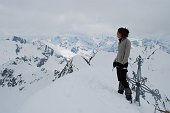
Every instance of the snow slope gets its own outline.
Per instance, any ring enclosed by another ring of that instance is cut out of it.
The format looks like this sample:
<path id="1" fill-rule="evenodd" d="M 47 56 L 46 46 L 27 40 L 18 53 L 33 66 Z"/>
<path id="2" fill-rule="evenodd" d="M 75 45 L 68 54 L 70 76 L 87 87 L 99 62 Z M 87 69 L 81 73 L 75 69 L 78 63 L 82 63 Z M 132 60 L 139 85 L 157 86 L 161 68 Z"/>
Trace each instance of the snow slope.
<path id="1" fill-rule="evenodd" d="M 30 97 L 23 105 L 19 111 L 19 113 L 40 113 L 38 112 L 45 113 L 49 112 L 52 113 L 105 113 L 103 112 L 110 113 L 122 113 L 126 112 L 133 113 L 142 113 L 140 112 L 148 113 L 152 112 L 152 109 L 146 108 L 141 110 L 138 106 L 131 104 L 125 100 L 124 96 L 117 94 L 117 80 L 115 76 L 115 73 L 111 71 L 111 67 L 110 60 L 112 59 L 107 59 L 104 63 L 106 67 L 104 69 L 102 65 L 97 65 L 100 64 L 98 59 L 94 59 L 93 63 L 94 61 L 99 63 L 97 64 L 94 63 L 93 67 L 88 67 L 84 69 L 77 72 L 73 73 L 58 80 L 49 86 L 39 91 Z M 112 58 L 113 54 L 104 53 L 97 57 L 104 58 L 105 54 L 108 58 Z"/>
<path id="2" fill-rule="evenodd" d="M 5 69 L 11 69 L 6 75 L 12 80 L 10 74 L 15 78 L 21 76 L 24 81 L 20 86 L 19 82 L 15 87 L 7 87 L 9 81 L 2 87 L 0 87 L 0 99 L 2 102 L 0 105 L 0 113 L 40 113 L 38 112 L 47 113 L 54 113 L 58 112 L 63 113 L 79 113 L 83 112 L 94 113 L 102 113 L 104 112 L 109 113 L 116 112 L 120 113 L 124 112 L 137 113 L 151 113 L 154 111 L 153 102 L 153 98 L 147 93 L 147 100 L 151 102 L 149 105 L 145 100 L 141 99 L 142 106 L 140 108 L 135 104 L 129 104 L 126 100 L 124 95 L 117 94 L 117 90 L 118 84 L 116 74 L 116 70 L 112 70 L 112 62 L 115 57 L 115 53 L 107 52 L 111 49 L 117 50 L 115 45 L 112 45 L 113 37 L 102 39 L 95 39 L 84 42 L 85 38 L 80 41 L 74 37 L 75 40 L 68 40 L 64 38 L 67 43 L 60 40 L 59 43 L 51 43 L 50 41 L 34 40 L 36 41 L 23 44 L 9 40 L 3 39 L 0 42 L 3 48 L 0 48 L 0 71 L 2 76 Z M 145 42 L 143 47 L 141 40 L 134 42 L 129 61 L 130 62 L 128 76 L 133 78 L 132 71 L 137 71 L 137 63 L 135 63 L 136 57 L 141 55 L 143 59 L 142 70 L 142 76 L 147 77 L 148 79 L 147 85 L 152 89 L 158 88 L 163 97 L 164 95 L 170 97 L 169 82 L 168 72 L 170 69 L 169 64 L 170 62 L 169 57 L 170 55 L 162 50 L 159 45 L 155 45 L 152 41 Z M 71 44 L 70 41 L 75 41 L 79 51 L 78 52 L 72 51 L 72 44 L 70 50 L 69 46 L 55 46 L 55 44 L 59 45 L 61 44 Z M 89 58 L 93 56 L 89 66 L 83 58 Z M 53 83 L 52 81 L 59 76 L 60 74 L 62 78 L 56 79 Z M 135 97 L 135 93 L 133 91 L 133 98 Z M 166 107 L 170 110 L 170 105 Z M 94 50 L 100 51 L 96 53 Z M 15 71 L 12 74 L 11 70 Z M 22 42 L 24 40 L 18 39 Z M 90 41 L 94 44 L 87 42 Z M 4 77 L 3 75 L 0 79 Z"/>
<path id="3" fill-rule="evenodd" d="M 19 113 L 26 113 L 30 112 L 35 113 L 40 112 L 45 113 L 47 112 L 54 113 L 58 112 L 63 113 L 81 113 L 79 112 L 86 113 L 101 113 L 105 112 L 110 113 L 115 112 L 122 113 L 126 112 L 133 113 L 150 113 L 154 111 L 154 108 L 152 104 L 148 104 L 145 100 L 141 99 L 141 105 L 143 106 L 139 107 L 135 104 L 129 104 L 125 99 L 124 95 L 117 94 L 117 90 L 118 84 L 116 76 L 116 70 L 112 71 L 112 64 L 111 62 L 116 55 L 112 53 L 103 52 L 99 52 L 92 61 L 92 67 L 87 67 L 81 70 L 64 77 L 58 80 L 49 86 L 39 91 L 30 97 L 23 105 L 19 111 Z M 155 88 L 156 84 L 159 84 L 159 89 L 160 87 L 164 94 L 165 92 L 168 96 L 170 93 L 165 84 L 160 83 L 154 79 L 150 79 L 152 77 L 148 77 L 153 86 L 150 88 Z M 168 57 L 168 54 L 164 53 L 164 57 Z M 129 76 L 132 76 L 130 68 Z M 146 74 L 149 71 L 141 71 Z M 163 71 L 168 71 L 166 67 Z M 165 82 L 169 81 L 166 77 Z M 154 76 L 160 76 L 159 73 Z M 136 49 L 131 52 L 135 53 Z M 81 63 L 80 61 L 76 63 Z M 133 93 L 133 98 L 135 95 Z M 146 64 L 148 67 L 147 63 Z M 151 99 L 153 98 L 148 98 Z"/>

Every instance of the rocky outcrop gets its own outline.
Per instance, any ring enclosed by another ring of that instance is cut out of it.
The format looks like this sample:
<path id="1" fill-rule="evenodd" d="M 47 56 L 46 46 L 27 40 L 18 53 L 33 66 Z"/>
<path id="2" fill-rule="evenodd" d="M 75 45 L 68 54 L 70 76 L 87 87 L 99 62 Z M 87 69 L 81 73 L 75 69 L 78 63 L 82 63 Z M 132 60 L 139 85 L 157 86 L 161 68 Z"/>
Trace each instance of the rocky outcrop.
<path id="1" fill-rule="evenodd" d="M 12 41 L 19 42 L 22 44 L 24 44 L 28 42 L 24 39 L 20 37 L 14 36 L 12 40 Z"/>
<path id="2" fill-rule="evenodd" d="M 0 77 L 1 75 L 0 82 L 0 86 L 5 87 L 3 86 L 14 87 L 17 85 L 23 85 L 21 84 L 25 83 L 23 79 L 22 81 L 22 74 L 20 74 L 15 77 L 14 74 L 14 70 L 6 68 L 0 72 Z"/>

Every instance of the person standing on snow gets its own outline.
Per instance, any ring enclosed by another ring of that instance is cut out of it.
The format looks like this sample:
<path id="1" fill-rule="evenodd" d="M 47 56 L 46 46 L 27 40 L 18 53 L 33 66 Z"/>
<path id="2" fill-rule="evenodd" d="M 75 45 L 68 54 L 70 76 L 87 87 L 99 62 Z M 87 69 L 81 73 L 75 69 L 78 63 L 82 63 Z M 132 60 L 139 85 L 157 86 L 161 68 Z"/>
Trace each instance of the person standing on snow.
<path id="1" fill-rule="evenodd" d="M 128 69 L 127 71 L 128 64 L 128 60 L 130 53 L 131 46 L 131 42 L 127 38 L 129 34 L 129 30 L 125 28 L 119 28 L 117 32 L 117 36 L 119 41 L 118 48 L 118 52 L 116 57 L 113 63 L 113 67 L 115 68 L 116 66 L 117 71 L 117 75 L 119 83 L 118 92 L 119 94 L 123 94 L 125 90 L 126 99 L 129 101 L 133 100 L 132 99 L 131 93 L 132 94 L 130 87 L 129 89 L 129 83 L 127 81 L 127 75 Z"/>

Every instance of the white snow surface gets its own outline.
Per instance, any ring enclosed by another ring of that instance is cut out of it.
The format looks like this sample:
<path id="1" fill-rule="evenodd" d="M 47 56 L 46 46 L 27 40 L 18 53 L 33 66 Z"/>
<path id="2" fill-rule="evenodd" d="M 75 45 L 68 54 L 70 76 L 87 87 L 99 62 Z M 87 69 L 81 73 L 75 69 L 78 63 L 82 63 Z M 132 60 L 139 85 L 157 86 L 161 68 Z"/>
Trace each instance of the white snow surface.
<path id="1" fill-rule="evenodd" d="M 112 72 L 111 67 L 111 62 L 110 62 L 112 59 L 103 60 L 99 61 L 100 60 L 96 57 L 98 59 L 94 59 L 94 63 L 92 67 L 89 67 L 81 70 L 57 80 L 57 81 L 53 83 L 47 87 L 41 90 L 40 90 L 33 95 L 29 97 L 27 101 L 21 106 L 21 108 L 18 113 L 48 113 L 46 112 L 55 113 L 114 113 L 112 112 L 119 113 L 125 113 L 123 112 L 136 113 L 146 112 L 148 113 L 152 112 L 152 109 L 144 108 L 146 109 L 140 109 L 137 105 L 128 103 L 123 95 L 121 95 L 117 94 L 117 80 L 115 72 L 116 71 Z M 107 58 L 113 58 L 113 54 L 110 54 L 103 52 L 102 55 L 97 56 L 101 59 L 105 56 L 107 56 Z M 98 64 L 94 64 L 97 63 L 98 61 Z M 102 67 L 104 66 L 105 68 Z"/>
<path id="2" fill-rule="evenodd" d="M 16 88 L 0 87 L 0 113 L 126 113 L 154 113 L 154 107 L 152 104 L 148 104 L 145 100 L 141 99 L 141 108 L 136 103 L 131 104 L 125 99 L 125 95 L 121 95 L 117 93 L 118 82 L 117 80 L 116 69 L 112 70 L 112 63 L 116 57 L 116 53 L 106 52 L 102 51 L 98 52 L 96 56 L 91 60 L 91 66 L 88 66 L 86 62 L 82 58 L 82 56 L 73 53 L 66 49 L 59 47 L 48 42 L 43 41 L 43 43 L 54 49 L 55 52 L 67 58 L 73 57 L 73 63 L 79 70 L 58 79 L 54 82 L 52 82 L 53 73 L 52 71 L 55 67 L 59 67 L 54 56 L 50 57 L 50 58 L 45 65 L 42 66 L 49 70 L 47 77 L 43 72 L 39 71 L 40 69 L 33 65 L 32 67 L 24 64 L 15 67 L 11 67 L 12 69 L 16 69 L 18 74 L 22 72 L 25 76 L 24 78 L 30 79 L 30 73 L 35 71 L 36 75 L 40 74 L 44 78 L 31 85 L 27 85 L 27 86 L 24 90 L 20 91 Z M 170 91 L 168 87 L 170 78 L 169 74 L 170 66 L 169 67 L 170 59 L 169 60 L 170 54 L 164 52 L 157 47 L 148 48 L 142 47 L 134 47 L 131 52 L 128 76 L 132 78 L 132 71 L 137 71 L 137 66 L 135 62 L 136 58 L 139 54 L 144 58 L 144 62 L 142 65 L 142 76 L 147 77 L 149 81 L 149 87 L 154 88 L 158 88 L 163 95 L 165 94 L 170 98 Z M 11 59 L 15 59 L 14 53 L 16 54 L 14 50 L 16 49 L 15 42 L 12 46 L 8 41 L 0 41 L 0 44 L 5 45 L 0 50 L 0 63 L 1 65 L 5 63 Z M 26 54 L 30 56 L 36 55 L 38 51 L 32 51 L 35 47 L 28 44 L 21 46 L 28 49 L 22 49 L 18 56 L 22 56 Z M 5 50 L 5 46 L 9 48 L 9 50 Z M 38 56 L 43 57 L 40 52 Z M 170 105 L 166 107 L 170 110 Z M 136 96 L 133 92 L 133 98 Z M 19 67 L 22 70 L 19 72 Z M 152 100 L 152 97 L 147 98 Z M 151 54 L 155 51 L 155 52 L 152 56 Z"/>

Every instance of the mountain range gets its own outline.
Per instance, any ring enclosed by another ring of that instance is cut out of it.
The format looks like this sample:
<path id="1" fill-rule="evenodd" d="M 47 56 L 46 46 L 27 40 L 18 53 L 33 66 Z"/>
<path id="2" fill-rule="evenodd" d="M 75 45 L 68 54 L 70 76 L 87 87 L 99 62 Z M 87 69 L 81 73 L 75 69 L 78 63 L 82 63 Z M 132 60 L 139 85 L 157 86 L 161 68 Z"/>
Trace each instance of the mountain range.
<path id="1" fill-rule="evenodd" d="M 88 75 L 86 81 L 88 84 L 91 80 L 95 83 L 90 85 L 90 87 L 99 87 L 95 84 L 104 85 L 98 88 L 105 87 L 105 83 L 108 85 L 105 89 L 111 90 L 111 81 L 102 76 L 104 74 L 113 75 L 112 71 L 112 63 L 117 51 L 118 41 L 116 38 L 108 36 L 94 36 L 90 37 L 84 36 L 67 35 L 46 39 L 40 39 L 28 40 L 21 37 L 14 36 L 9 38 L 1 38 L 0 41 L 1 48 L 0 49 L 0 89 L 2 92 L 0 97 L 3 102 L 0 112 L 5 113 L 3 112 L 9 113 L 13 111 L 17 113 L 21 107 L 22 103 L 27 103 L 27 97 L 31 97 L 31 100 L 37 98 L 36 92 L 49 86 L 51 92 L 51 87 L 57 87 L 49 84 L 55 83 L 59 85 L 57 82 L 65 78 L 65 75 L 72 76 L 81 74 L 85 76 L 77 77 L 83 82 L 82 78 L 86 79 L 85 74 L 91 72 L 92 76 Z M 156 87 L 168 97 L 170 96 L 170 91 L 166 88 L 167 86 L 169 76 L 167 74 L 170 69 L 169 66 L 170 60 L 168 59 L 170 55 L 170 42 L 162 39 L 130 39 L 132 46 L 132 50 L 131 55 L 129 59 L 129 77 L 133 77 L 132 72 L 137 70 L 137 66 L 136 59 L 139 55 L 143 57 L 142 76 L 146 76 L 151 82 L 146 82 L 152 87 Z M 8 105 L 14 106 L 12 110 L 7 109 Z M 27 105 L 22 108 L 23 111 L 27 110 Z M 74 77 L 69 84 L 74 82 L 76 78 Z M 95 81 L 95 76 L 96 78 L 99 74 L 99 78 Z M 49 91 L 48 88 L 41 92 Z M 31 106 L 30 101 L 28 101 L 28 106 Z M 108 79 L 113 79 L 110 75 Z M 112 81 L 116 83 L 116 78 Z M 100 81 L 99 79 L 103 79 L 106 81 Z M 64 85 L 68 82 L 64 80 Z M 80 89 L 79 86 L 73 86 Z M 112 88 L 116 89 L 117 85 Z M 162 80 L 159 84 L 158 80 Z M 90 90 L 85 87 L 88 92 Z M 144 111 L 148 111 L 147 107 Z M 11 100 L 15 100 L 11 103 L 10 102 Z M 15 95 L 11 95 L 12 92 Z M 47 95 L 41 98 L 45 98 Z M 4 96 L 9 98 L 3 98 Z M 117 74 L 114 72 L 115 76 Z M 70 88 L 69 86 L 66 88 Z"/>

